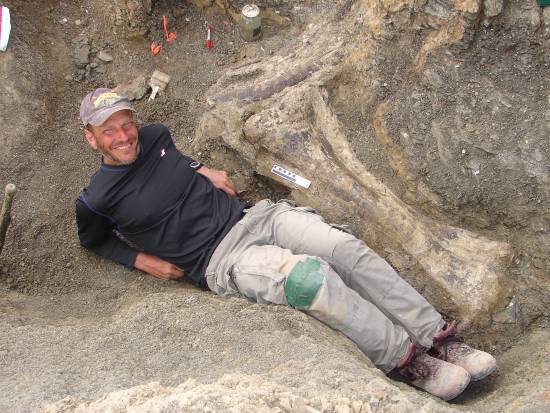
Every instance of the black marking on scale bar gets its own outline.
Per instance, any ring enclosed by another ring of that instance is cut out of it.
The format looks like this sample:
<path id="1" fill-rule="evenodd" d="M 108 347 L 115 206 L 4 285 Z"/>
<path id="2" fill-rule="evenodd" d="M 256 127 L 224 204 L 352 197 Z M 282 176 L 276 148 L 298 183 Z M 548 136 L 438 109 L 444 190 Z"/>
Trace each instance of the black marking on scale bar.
<path id="1" fill-rule="evenodd" d="M 274 173 L 282 177 L 283 178 L 290 180 L 293 182 L 296 182 L 296 179 L 284 174 L 280 172 L 276 169 L 274 169 L 273 172 Z"/>

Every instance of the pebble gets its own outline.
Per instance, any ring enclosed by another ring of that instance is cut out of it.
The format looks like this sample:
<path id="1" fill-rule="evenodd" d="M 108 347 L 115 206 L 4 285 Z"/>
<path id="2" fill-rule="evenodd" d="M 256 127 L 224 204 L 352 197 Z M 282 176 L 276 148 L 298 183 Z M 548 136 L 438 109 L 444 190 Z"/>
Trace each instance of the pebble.
<path id="1" fill-rule="evenodd" d="M 128 83 L 119 86 L 122 91 L 129 97 L 129 99 L 133 101 L 142 99 L 148 92 L 149 88 L 146 78 L 142 74 Z"/>
<path id="2" fill-rule="evenodd" d="M 335 413 L 351 413 L 351 410 L 349 406 L 345 405 L 338 405 L 336 406 L 335 407 Z"/>
<path id="3" fill-rule="evenodd" d="M 102 50 L 103 51 L 100 51 L 97 57 L 98 57 L 98 59 L 104 62 L 111 62 L 113 61 L 113 57 L 109 54 L 106 52 Z"/>
<path id="4" fill-rule="evenodd" d="M 86 44 L 84 44 L 79 46 L 75 49 L 74 54 L 76 64 L 78 67 L 82 67 L 86 66 L 89 62 L 90 46 Z"/>

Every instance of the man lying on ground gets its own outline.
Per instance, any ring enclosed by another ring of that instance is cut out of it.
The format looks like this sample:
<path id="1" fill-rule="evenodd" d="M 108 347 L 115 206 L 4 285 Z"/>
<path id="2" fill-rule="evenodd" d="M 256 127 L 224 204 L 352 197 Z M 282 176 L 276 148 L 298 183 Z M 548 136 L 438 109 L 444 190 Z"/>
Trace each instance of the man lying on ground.
<path id="1" fill-rule="evenodd" d="M 309 207 L 297 207 L 290 201 L 273 202 L 262 200 L 250 208 L 236 196 L 235 187 L 225 172 L 211 169 L 177 151 L 167 128 L 159 124 L 138 127 L 133 117 L 133 109 L 126 97 L 112 90 L 101 88 L 88 94 L 81 103 L 80 114 L 87 143 L 102 156 L 100 167 L 76 201 L 76 217 L 81 244 L 102 256 L 162 279 L 185 279 L 202 288 L 208 288 L 219 295 L 240 294 L 257 302 L 288 305 L 305 312 L 346 335 L 360 347 L 376 366 L 385 372 L 396 370 L 417 386 L 445 400 L 456 398 L 472 380 L 481 380 L 496 369 L 496 361 L 491 355 L 465 345 L 455 333 L 455 323 L 446 323 L 435 309 L 362 241 L 328 224 Z M 123 242 L 112 230 L 117 230 L 129 243 Z"/>

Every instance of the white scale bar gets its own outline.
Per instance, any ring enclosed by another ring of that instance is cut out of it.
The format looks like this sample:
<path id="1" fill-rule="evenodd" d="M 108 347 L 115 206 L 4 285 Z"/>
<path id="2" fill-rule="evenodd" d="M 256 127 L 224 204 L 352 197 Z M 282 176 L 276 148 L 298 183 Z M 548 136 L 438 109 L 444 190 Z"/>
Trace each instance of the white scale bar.
<path id="1" fill-rule="evenodd" d="M 290 171 L 289 171 L 282 167 L 277 165 L 273 165 L 271 172 L 284 179 L 294 183 L 307 189 L 312 182 L 308 180 Z"/>

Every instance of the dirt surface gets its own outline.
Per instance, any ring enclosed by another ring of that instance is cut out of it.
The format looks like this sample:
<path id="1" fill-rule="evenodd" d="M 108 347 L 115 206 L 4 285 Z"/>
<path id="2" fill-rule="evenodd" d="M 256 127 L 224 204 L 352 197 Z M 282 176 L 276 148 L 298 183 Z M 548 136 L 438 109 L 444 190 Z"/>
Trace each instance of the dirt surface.
<path id="1" fill-rule="evenodd" d="M 2 87 L 2 125 L 9 125 L 9 131 L 3 135 L 0 150 L 0 182 L 14 182 L 18 189 L 12 210 L 12 221 L 0 261 L 1 313 L 19 325 L 39 328 L 44 325 L 82 325 L 107 319 L 129 303 L 138 302 L 149 294 L 189 287 L 185 284 L 159 281 L 137 271 L 131 271 L 97 257 L 81 248 L 75 231 L 74 200 L 98 165 L 99 158 L 86 145 L 78 115 L 79 102 L 87 92 L 101 86 L 113 87 L 141 76 L 149 77 L 156 68 L 172 75 L 170 87 L 153 101 L 135 101 L 141 123 L 162 122 L 169 127 L 179 148 L 216 167 L 220 162 L 208 157 L 208 149 L 194 154 L 190 148 L 198 119 L 205 108 L 205 92 L 217 79 L 224 67 L 241 59 L 247 51 L 231 19 L 213 8 L 202 11 L 178 1 L 160 1 L 156 3 L 145 38 L 119 37 L 112 32 L 107 21 L 98 23 L 90 18 L 93 9 L 104 7 L 102 2 L 44 1 L 37 8 L 25 1 L 4 2 L 12 13 L 12 29 L 8 52 L 0 56 L 0 66 L 5 77 Z M 18 396 L 6 395 L 0 405 L 1 411 L 27 411 L 41 402 L 43 397 L 32 393 L 29 400 L 21 401 Z M 154 58 L 149 49 L 150 40 L 162 41 L 162 15 L 168 15 L 169 29 L 177 33 L 176 40 L 164 46 L 160 54 Z M 284 194 L 258 181 L 254 193 L 241 195 L 253 201 L 266 197 L 278 197 Z M 90 45 L 90 60 L 83 68 L 74 57 L 82 44 Z M 5 378 L 17 376 L 23 380 L 15 387 L 21 390 L 27 375 L 42 368 L 35 364 L 21 376 L 17 369 L 26 367 L 16 366 Z M 6 337 L 0 352 L 3 367 L 11 347 L 17 339 Z M 211 50 L 205 49 L 206 21 L 213 26 L 213 41 Z M 112 63 L 103 63 L 96 57 L 102 50 L 114 57 Z M 42 341 L 40 352 L 29 357 L 40 357 L 50 346 Z M 263 37 L 268 39 L 273 32 L 267 22 Z M 23 345 L 32 347 L 39 342 L 32 339 Z M 61 393 L 48 401 L 62 397 Z"/>
<path id="2" fill-rule="evenodd" d="M 88 150 L 78 118 L 79 101 L 88 91 L 100 86 L 114 87 L 131 81 L 141 75 L 148 79 L 156 68 L 169 73 L 172 78 L 169 89 L 152 101 L 142 100 L 135 103 L 141 123 L 162 122 L 169 127 L 179 148 L 214 165 L 215 161 L 208 158 L 208 147 L 201 153 L 192 153 L 189 147 L 194 138 L 194 127 L 205 108 L 204 93 L 215 81 L 225 66 L 239 59 L 243 43 L 230 19 L 212 9 L 202 12 L 181 2 L 159 2 L 155 8 L 148 37 L 153 40 L 162 38 L 162 14 L 170 16 L 170 30 L 177 32 L 177 40 L 165 45 L 160 54 L 153 58 L 149 48 L 149 39 L 129 40 L 110 36 L 88 18 L 90 3 L 46 2 L 47 14 L 34 15 L 35 11 L 24 2 L 7 3 L 13 14 L 14 24 L 10 45 L 10 54 L 3 60 L 14 59 L 7 83 L 13 89 L 27 92 L 25 108 L 6 104 L 6 124 L 14 124 L 13 137 L 1 150 L 3 164 L 1 176 L 3 182 L 15 182 L 19 190 L 15 202 L 11 230 L 3 256 L 1 282 L 4 287 L 28 294 L 58 294 L 95 289 L 99 278 L 86 276 L 89 267 L 104 272 L 114 271 L 122 277 L 135 275 L 99 260 L 79 248 L 74 229 L 74 199 L 97 166 L 98 157 Z M 90 46 L 90 63 L 97 68 L 77 68 L 72 55 L 83 41 Z M 205 49 L 205 20 L 214 26 L 212 50 Z M 96 58 L 100 50 L 112 55 L 113 63 L 103 63 Z M 33 124 L 17 124 L 23 118 L 21 111 L 32 120 Z M 267 194 L 267 190 L 262 194 L 261 182 L 257 199 Z M 33 91 L 40 93 L 36 100 L 31 98 Z M 269 37 L 269 26 L 264 34 Z"/>
<path id="3" fill-rule="evenodd" d="M 145 98 L 134 101 L 140 123 L 162 122 L 169 127 L 179 149 L 248 182 L 242 196 L 252 202 L 265 197 L 284 198 L 286 190 L 258 177 L 230 153 L 222 160 L 217 149 L 193 147 L 196 125 L 206 108 L 205 93 L 228 67 L 269 55 L 308 24 L 309 16 L 328 4 L 321 2 L 260 1 L 293 22 L 288 26 L 265 20 L 260 43 L 243 43 L 233 19 L 214 6 L 200 10 L 182 1 L 156 0 L 149 15 L 135 27 L 128 27 L 116 3 L 100 0 L 30 2 L 22 0 L 6 0 L 12 14 L 12 30 L 8 52 L 0 54 L 1 87 L 0 110 L 4 133 L 0 137 L 0 187 L 11 181 L 18 187 L 9 230 L 0 260 L 0 312 L 4 333 L 0 345 L 0 366 L 6 374 L 2 384 L 9 390 L 0 397 L 0 411 L 28 411 L 68 395 L 90 400 L 110 391 L 157 380 L 174 386 L 184 381 L 182 369 L 202 369 L 198 354 L 191 362 L 179 351 L 170 365 L 167 357 L 159 357 L 157 370 L 146 363 L 148 351 L 167 351 L 150 344 L 163 330 L 149 317 L 145 325 L 151 328 L 135 339 L 148 343 L 143 350 L 139 344 L 126 346 L 115 329 L 130 309 L 145 312 L 144 308 L 177 292 L 206 312 L 217 298 L 178 282 L 163 282 L 99 258 L 79 247 L 74 220 L 74 200 L 100 161 L 85 143 L 77 112 L 82 97 L 96 87 L 126 85 L 143 75 L 147 80 L 156 68 L 172 75 L 169 87 L 152 102 Z M 518 295 L 509 298 L 522 303 L 521 320 L 505 318 L 471 340 L 498 355 L 500 368 L 492 380 L 475 384 L 455 406 L 488 411 L 506 399 L 498 392 L 522 393 L 513 386 L 530 381 L 522 373 L 540 361 L 541 343 L 547 339 L 549 317 L 547 281 L 550 269 L 549 218 L 548 78 L 542 75 L 548 68 L 548 30 L 519 24 L 511 33 L 503 20 L 483 29 L 473 44 L 433 53 L 419 85 L 404 66 L 419 41 L 414 32 L 399 51 L 388 43 L 379 51 L 380 59 L 402 60 L 403 67 L 386 67 L 387 96 L 393 96 L 387 130 L 404 140 L 396 143 L 407 149 L 401 168 L 395 168 L 369 120 L 381 97 L 368 97 L 363 107 L 351 107 L 344 98 L 363 80 L 353 72 L 331 91 L 332 104 L 344 123 L 359 158 L 401 198 L 435 218 L 498 238 L 509 237 L 516 250 L 509 277 Z M 311 323 L 302 315 L 289 315 L 286 309 L 260 309 L 254 306 L 251 331 L 276 331 L 277 340 L 287 340 L 300 325 Z M 479 140 L 454 146 L 431 129 L 433 140 L 423 139 L 436 107 L 446 106 L 473 119 L 470 123 L 448 117 L 447 127 L 483 135 Z M 132 361 L 132 353 L 144 366 L 119 378 L 108 372 Z M 227 371 L 256 353 L 246 350 L 224 364 Z M 169 30 L 178 34 L 174 42 L 163 41 L 162 16 L 167 15 Z M 335 345 L 346 346 L 313 322 L 312 331 Z M 213 49 L 205 50 L 206 21 L 213 26 Z M 247 302 L 239 299 L 230 306 L 247 318 Z M 513 169 L 519 159 L 527 159 L 532 167 L 528 172 Z M 152 40 L 164 44 L 160 53 L 153 57 L 148 46 Z M 450 71 L 432 69 L 445 66 L 449 57 L 462 63 Z M 205 370 L 194 377 L 208 382 L 219 378 Z M 265 365 L 250 363 L 244 370 L 258 374 Z M 433 156 L 437 146 L 447 146 L 447 158 Z M 196 340 L 209 339 L 205 331 L 196 329 Z M 108 10 L 113 20 L 92 18 Z M 184 351 L 197 344 L 186 335 Z M 100 51 L 112 56 L 111 63 L 99 59 Z M 171 331 L 167 345 L 179 346 Z M 138 318 L 124 328 L 139 328 Z M 223 323 L 222 311 L 211 324 Z M 212 357 L 224 348 L 212 348 L 208 354 Z M 100 345 L 112 340 L 108 353 Z M 154 315 L 165 314 L 165 308 L 152 311 Z M 261 353 L 263 346 L 255 344 L 250 347 Z M 82 55 L 89 47 L 88 62 Z M 238 329 L 239 317 L 231 322 Z M 228 343 L 240 338 L 227 336 Z M 236 9 L 245 2 L 234 2 Z"/>

